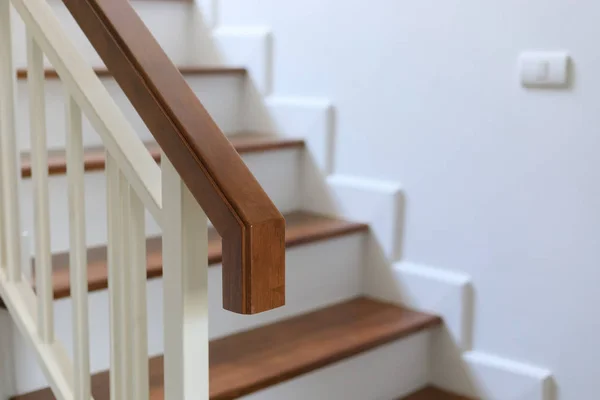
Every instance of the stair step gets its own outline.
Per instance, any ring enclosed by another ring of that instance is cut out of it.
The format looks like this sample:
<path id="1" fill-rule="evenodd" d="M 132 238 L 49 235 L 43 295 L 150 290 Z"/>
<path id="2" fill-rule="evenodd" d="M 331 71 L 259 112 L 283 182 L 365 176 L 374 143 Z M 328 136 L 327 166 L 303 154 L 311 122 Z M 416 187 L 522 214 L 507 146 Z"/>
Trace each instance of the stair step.
<path id="1" fill-rule="evenodd" d="M 179 66 L 178 69 L 182 75 L 247 75 L 247 70 L 242 67 L 212 66 Z M 95 67 L 94 72 L 100 77 L 109 77 L 113 75 L 107 68 Z M 44 71 L 46 79 L 55 79 L 59 78 L 57 71 L 54 69 L 49 68 Z M 18 80 L 27 79 L 28 71 L 26 68 L 18 68 L 16 74 Z"/>
<path id="2" fill-rule="evenodd" d="M 454 394 L 437 388 L 432 386 L 429 386 L 410 395 L 397 400 L 473 400 L 466 397 Z"/>
<path id="3" fill-rule="evenodd" d="M 300 211 L 285 214 L 286 224 L 286 249 L 296 246 L 356 233 L 368 231 L 368 225 L 323 216 Z M 106 289 L 108 284 L 106 257 L 107 251 L 105 246 L 88 249 L 88 287 L 90 291 Z M 61 253 L 53 256 L 53 278 L 54 298 L 58 299 L 70 296 L 69 253 Z M 147 243 L 147 272 L 148 278 L 162 277 L 162 251 L 160 238 L 148 238 Z M 220 238 L 214 229 L 210 229 L 208 249 L 210 265 L 220 264 L 222 255 Z"/>
<path id="4" fill-rule="evenodd" d="M 228 136 L 228 138 L 239 154 L 246 154 L 277 150 L 300 148 L 304 148 L 304 143 L 303 139 L 285 138 L 248 132 Z M 84 167 L 87 172 L 102 170 L 105 168 L 105 152 L 104 147 L 88 147 L 84 153 Z M 53 150 L 48 153 L 48 173 L 51 175 L 61 175 L 66 173 L 66 154 L 64 150 Z M 21 160 L 21 173 L 23 178 L 27 178 L 31 177 L 31 161 L 29 153 L 23 153 Z M 154 160 L 160 163 L 161 150 L 156 141 L 145 144 Z"/>
<path id="5" fill-rule="evenodd" d="M 210 399 L 215 400 L 234 399 L 294 378 L 342 360 L 441 324 L 439 317 L 409 310 L 398 306 L 361 297 L 302 315 L 210 342 Z M 151 398 L 155 400 L 163 399 L 163 357 L 154 357 L 150 361 Z M 109 399 L 108 371 L 94 375 L 92 384 L 94 399 L 99 400 Z M 13 397 L 13 400 L 46 400 L 55 399 L 49 388 L 29 394 Z"/>
<path id="6" fill-rule="evenodd" d="M 220 129 L 227 133 L 243 132 L 245 128 L 244 109 L 251 100 L 244 95 L 247 82 L 247 74 L 243 68 L 231 67 L 198 67 L 193 64 L 182 64 L 185 66 L 179 69 L 189 86 Z M 47 78 L 45 82 L 47 144 L 49 149 L 61 149 L 66 147 L 65 136 L 66 128 L 64 114 L 64 85 L 51 68 L 46 71 Z M 105 67 L 94 68 L 105 88 L 131 126 L 143 141 L 154 141 L 153 137 L 137 111 L 128 99 L 125 93 Z M 23 131 L 18 140 L 19 150 L 24 151 L 31 149 L 31 139 L 28 133 L 30 120 L 29 109 L 29 94 L 26 66 L 17 71 L 19 77 L 15 90 L 15 96 L 19 104 L 16 111 L 16 117 Z M 83 122 L 83 142 L 85 146 L 100 146 L 103 142 L 90 122 L 86 118 Z M 156 17 L 147 16 L 156 22 Z M 169 41 L 173 38 L 169 34 Z M 165 35 L 165 31 L 159 34 Z"/>

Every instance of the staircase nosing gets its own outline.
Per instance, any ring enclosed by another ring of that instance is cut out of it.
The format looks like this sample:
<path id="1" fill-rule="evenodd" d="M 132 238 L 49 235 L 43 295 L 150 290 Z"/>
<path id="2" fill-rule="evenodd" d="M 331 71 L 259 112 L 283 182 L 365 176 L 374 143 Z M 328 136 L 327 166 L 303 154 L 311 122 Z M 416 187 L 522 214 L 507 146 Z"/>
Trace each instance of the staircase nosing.
<path id="1" fill-rule="evenodd" d="M 464 396 L 460 395 L 446 391 L 434 386 L 427 386 L 419 390 L 406 396 L 402 397 L 396 400 L 475 400 Z"/>
<path id="2" fill-rule="evenodd" d="M 294 226 L 290 229 L 286 227 L 286 249 L 291 249 L 300 246 L 334 239 L 355 234 L 367 232 L 369 228 L 367 224 L 336 219 L 302 212 L 284 214 L 287 219 L 303 217 L 309 220 L 303 225 L 299 225 L 304 228 L 313 226 L 311 231 L 305 231 L 293 232 Z M 56 268 L 53 274 L 54 300 L 70 297 L 70 278 L 67 265 L 68 261 L 68 252 L 64 252 L 53 255 L 53 264 Z M 98 246 L 90 249 L 101 254 L 98 260 L 88 261 L 88 291 L 96 291 L 106 289 L 108 284 L 108 279 L 106 269 L 106 261 L 102 256 L 107 246 Z M 147 243 L 152 245 L 148 246 L 147 257 L 147 279 L 162 277 L 162 257 L 158 236 L 147 238 Z M 220 239 L 212 238 L 209 242 L 209 266 L 216 266 L 223 260 L 221 251 L 211 250 L 210 246 L 220 246 Z M 61 258 L 65 261 L 55 261 Z M 325 226 L 318 226 L 319 222 Z M 217 235 L 214 231 L 211 235 Z"/>
<path id="3" fill-rule="evenodd" d="M 358 297 L 293 316 L 245 331 L 210 341 L 211 367 L 210 400 L 221 400 L 238 398 L 317 370 L 396 341 L 441 325 L 443 320 L 438 316 L 414 311 L 401 306 L 363 297 Z M 162 392 L 164 387 L 163 376 L 164 372 L 163 355 L 149 358 L 151 382 L 151 397 L 155 399 L 165 398 Z M 95 400 L 108 400 L 108 370 L 93 375 Z M 14 397 L 10 400 L 49 400 L 53 398 L 50 388 Z M 257 366 L 249 371 L 249 365 Z"/>
<path id="4" fill-rule="evenodd" d="M 179 66 L 178 69 L 182 75 L 224 75 L 243 76 L 247 74 L 247 70 L 245 67 L 229 66 Z M 112 77 L 112 73 L 105 67 L 93 67 L 94 73 L 99 77 Z M 43 70 L 45 79 L 59 79 L 58 73 L 55 69 L 47 68 Z M 16 75 L 17 80 L 24 80 L 28 79 L 28 68 L 17 68 Z"/>
<path id="5" fill-rule="evenodd" d="M 257 134 L 254 141 L 248 137 L 241 141 L 236 142 L 236 135 L 232 136 L 232 144 L 236 149 L 240 155 L 292 149 L 299 149 L 304 148 L 305 144 L 304 139 L 259 135 Z M 95 146 L 84 149 L 84 168 L 85 172 L 101 171 L 105 169 L 105 153 L 103 147 Z M 66 174 L 66 153 L 62 150 L 49 152 L 48 157 L 48 174 L 51 176 L 62 175 Z M 32 169 L 29 151 L 21 155 L 21 178 L 29 178 L 32 176 Z M 160 147 L 154 142 L 147 142 L 146 146 L 151 156 L 156 162 L 160 162 L 161 154 Z"/>
<path id="6" fill-rule="evenodd" d="M 245 386 L 243 390 L 231 390 L 219 396 L 211 396 L 209 400 L 227 400 L 234 399 L 254 393 L 258 391 L 298 377 L 310 372 L 326 367 L 333 364 L 369 351 L 428 329 L 442 324 L 443 322 L 440 316 L 427 315 L 430 318 L 425 318 L 421 321 L 413 324 L 408 328 L 382 335 L 375 339 L 367 340 L 354 346 L 338 352 L 323 356 L 298 368 L 292 368 L 279 375 L 269 377 L 252 385 Z M 306 314 L 291 318 L 299 318 L 322 310 L 314 310 Z M 360 297 L 355 299 L 369 299 L 366 297 Z M 397 306 L 407 311 L 412 311 L 403 307 Z M 426 314 L 413 311 L 415 313 L 421 314 L 425 316 Z M 284 322 L 287 320 L 277 321 Z"/>
<path id="7" fill-rule="evenodd" d="M 369 230 L 369 224 L 354 222 L 349 222 L 347 225 L 331 229 L 327 231 L 323 231 L 318 233 L 290 239 L 286 239 L 286 248 L 293 248 L 299 246 L 321 241 L 323 240 L 332 239 L 349 235 L 356 233 L 365 232 Z"/>

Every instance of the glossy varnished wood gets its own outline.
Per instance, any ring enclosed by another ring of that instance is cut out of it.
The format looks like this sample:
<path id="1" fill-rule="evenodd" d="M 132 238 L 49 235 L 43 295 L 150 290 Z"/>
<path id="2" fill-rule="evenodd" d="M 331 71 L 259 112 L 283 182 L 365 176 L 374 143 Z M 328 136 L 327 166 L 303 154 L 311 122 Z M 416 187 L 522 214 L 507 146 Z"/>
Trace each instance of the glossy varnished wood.
<path id="1" fill-rule="evenodd" d="M 239 154 L 245 154 L 287 149 L 300 148 L 304 147 L 304 141 L 300 139 L 273 137 L 275 136 L 245 133 L 232 135 L 228 137 L 231 142 Z M 85 171 L 89 172 L 103 170 L 105 167 L 105 152 L 103 147 L 91 147 L 86 149 L 84 156 L 84 165 Z M 63 149 L 55 151 L 50 151 L 48 155 L 48 171 L 50 175 L 61 175 L 66 173 L 66 155 Z M 27 178 L 31 177 L 31 163 L 29 154 L 24 154 L 21 158 L 21 173 L 23 178 Z M 161 153 L 160 148 L 156 143 L 148 143 L 147 148 L 154 159 L 158 162 L 160 162 Z"/>
<path id="2" fill-rule="evenodd" d="M 296 246 L 333 238 L 355 233 L 364 232 L 368 229 L 368 225 L 302 212 L 294 212 L 286 215 L 286 246 L 290 248 Z M 88 249 L 88 286 L 91 291 L 106 289 L 108 281 L 106 259 L 106 246 Z M 64 298 L 70 296 L 69 266 L 69 257 L 68 253 L 53 255 L 53 265 L 55 269 L 53 276 L 54 299 Z M 162 261 L 161 242 L 160 238 L 149 238 L 147 242 L 147 274 L 150 279 L 162 276 Z M 216 231 L 210 229 L 208 247 L 209 265 L 216 265 L 222 262 L 221 240 Z"/>
<path id="3" fill-rule="evenodd" d="M 398 399 L 399 400 L 476 400 L 451 393 L 437 388 L 432 386 L 429 386 L 414 393 L 408 396 Z"/>
<path id="4" fill-rule="evenodd" d="M 188 66 L 179 66 L 178 69 L 182 75 L 233 75 L 242 76 L 246 75 L 247 71 L 244 67 L 210 66 L 200 66 L 196 67 Z M 94 71 L 98 77 L 111 77 L 112 75 L 110 71 L 106 68 L 99 67 L 95 67 Z M 55 79 L 59 78 L 57 71 L 53 69 L 45 69 L 44 74 L 46 79 Z M 24 68 L 19 68 L 16 72 L 17 79 L 22 80 L 28 78 L 28 71 Z"/>
<path id="5" fill-rule="evenodd" d="M 285 227 L 284 219 L 244 163 L 239 155 L 211 118 L 187 83 L 146 27 L 129 2 L 120 0 L 64 0 L 66 6 L 147 126 L 223 239 L 223 302 L 226 309 L 240 313 L 251 314 L 279 307 L 285 303 Z"/>
<path id="6" fill-rule="evenodd" d="M 210 399 L 215 400 L 234 399 L 277 384 L 418 332 L 442 324 L 439 317 L 412 311 L 393 305 L 365 298 L 358 298 L 313 312 L 210 342 Z M 150 360 L 151 390 L 151 400 L 163 400 L 163 365 L 161 356 Z M 93 377 L 94 396 L 96 400 L 108 400 L 108 373 L 101 373 Z M 12 400 L 49 400 L 54 398 L 48 389 L 42 391 L 14 398 Z"/>
<path id="7" fill-rule="evenodd" d="M 212 399 L 232 399 L 265 388 L 390 342 L 427 328 L 440 324 L 441 320 L 437 317 L 411 311 L 392 305 L 364 298 L 360 298 L 271 325 L 211 342 L 211 362 L 210 391 Z"/>

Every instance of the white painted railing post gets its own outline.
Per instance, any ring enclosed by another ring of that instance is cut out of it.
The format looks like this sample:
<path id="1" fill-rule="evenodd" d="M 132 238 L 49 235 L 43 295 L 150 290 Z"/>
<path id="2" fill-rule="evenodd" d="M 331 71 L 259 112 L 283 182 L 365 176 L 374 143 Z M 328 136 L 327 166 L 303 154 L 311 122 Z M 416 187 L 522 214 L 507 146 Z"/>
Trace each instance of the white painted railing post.
<path id="1" fill-rule="evenodd" d="M 66 149 L 67 166 L 69 217 L 70 253 L 69 261 L 73 320 L 74 381 L 74 400 L 89 400 L 91 393 L 89 334 L 88 299 L 87 248 L 86 243 L 84 195 L 85 191 L 82 128 L 82 117 L 80 108 L 72 97 L 67 93 L 65 94 L 67 132 Z"/>
<path id="2" fill-rule="evenodd" d="M 108 225 L 108 252 L 111 352 L 110 384 L 111 398 L 119 399 L 148 400 L 149 394 L 147 334 L 146 265 L 145 208 L 140 198 L 131 188 L 124 175 L 119 170 L 113 157 L 107 151 L 106 158 Z"/>
<path id="3" fill-rule="evenodd" d="M 34 282 L 33 269 L 33 265 L 32 240 L 30 232 L 24 231 L 21 236 L 21 245 L 22 275 L 26 282 L 33 286 Z"/>
<path id="4" fill-rule="evenodd" d="M 188 399 L 209 400 L 208 328 L 208 300 L 207 296 L 208 260 L 207 250 L 208 236 L 207 217 L 187 188 L 165 154 L 161 158 L 162 172 L 163 218 L 163 264 L 165 351 L 164 358 L 164 391 L 166 400 L 181 400 Z"/>
<path id="5" fill-rule="evenodd" d="M 4 136 L 7 129 L 11 129 L 9 125 L 8 114 L 12 112 L 7 103 L 14 102 L 14 98 L 5 87 L 13 85 L 12 79 L 13 67 L 6 54 L 8 52 L 12 53 L 10 11 L 10 2 L 0 2 L 0 271 L 7 268 L 7 245 L 6 240 L 7 234 L 4 219 L 5 208 L 4 203 L 5 191 L 7 190 L 6 185 L 3 181 L 4 175 L 3 166 L 6 152 L 3 148 Z"/>
<path id="6" fill-rule="evenodd" d="M 1 180 L 3 176 L 2 167 L 2 151 L 0 148 L 0 272 L 6 272 L 7 265 L 6 250 L 6 236 L 4 220 L 4 192 L 5 190 L 4 185 Z M 0 125 L 0 136 L 2 133 L 2 128 Z M 3 106 L 0 103 L 0 108 Z M 0 37 L 0 42 L 2 39 Z M 2 72 L 0 70 L 0 75 Z M 2 112 L 0 109 L 0 113 Z"/>
<path id="7" fill-rule="evenodd" d="M 106 159 L 108 226 L 108 252 L 111 352 L 110 384 L 111 398 L 120 399 L 145 400 L 149 398 L 148 356 L 147 341 L 146 261 L 145 208 L 139 197 L 131 188 L 110 154 L 106 152 Z"/>
<path id="8" fill-rule="evenodd" d="M 128 264 L 131 274 L 129 291 L 131 300 L 131 313 L 130 318 L 132 361 L 131 365 L 132 393 L 131 400 L 147 400 L 149 396 L 148 353 L 147 318 L 147 278 L 145 216 L 145 209 L 140 199 L 134 191 L 130 190 L 128 207 L 126 208 L 129 228 L 128 235 L 129 235 L 130 259 Z"/>
<path id="9" fill-rule="evenodd" d="M 82 126 L 83 113 L 100 135 L 107 150 L 106 161 L 108 223 L 108 264 L 111 349 L 110 395 L 113 400 L 147 400 L 149 396 L 147 318 L 145 209 L 149 210 L 161 227 L 163 219 L 161 171 L 142 142 L 96 75 L 70 41 L 46 0 L 0 0 L 0 294 L 21 334 L 27 339 L 57 399 L 90 400 L 91 394 L 85 202 Z M 44 54 L 56 69 L 66 90 L 67 158 L 70 246 L 70 284 L 73 315 L 73 362 L 61 343 L 54 337 L 53 316 L 52 261 L 50 250 L 50 227 L 43 58 Z M 36 275 L 36 295 L 28 278 L 23 276 L 30 254 L 22 253 L 19 201 L 20 170 L 15 121 L 15 71 L 12 58 L 11 3 L 23 21 L 27 32 L 28 79 L 31 135 L 31 155 L 34 196 L 35 230 L 31 234 L 35 241 Z M 194 363 L 191 368 L 178 367 L 178 371 L 185 371 L 186 375 L 182 380 L 189 383 L 181 393 L 192 393 L 188 398 L 208 399 L 208 372 L 206 359 L 201 388 L 205 387 L 206 397 L 193 390 L 199 370 Z M 185 256 L 179 255 L 179 267 L 191 264 L 190 259 L 199 249 L 206 263 L 206 237 L 200 245 L 185 243 L 182 248 L 190 249 Z M 192 273 L 185 275 L 194 284 L 199 283 L 203 307 L 201 315 L 206 315 L 206 268 L 200 264 L 200 281 Z M 181 348 L 193 350 L 188 357 L 179 352 L 179 360 L 193 360 L 195 356 L 194 343 L 187 339 Z M 197 206 L 189 194 L 181 206 L 183 210 Z M 183 224 L 189 231 L 180 232 L 180 237 L 194 237 L 194 230 Z M 200 223 L 192 226 L 203 226 L 206 235 L 206 219 L 200 210 Z M 189 311 L 196 304 L 188 299 L 181 302 Z M 206 339 L 202 344 L 207 348 L 207 330 L 200 329 Z M 181 323 L 176 329 L 185 332 L 189 331 Z M 205 326 L 207 318 L 200 318 L 200 325 Z M 179 224 L 184 217 L 180 210 L 178 217 Z M 170 396 L 178 400 L 185 397 Z"/>
<path id="10" fill-rule="evenodd" d="M 10 3 L 6 0 L 2 0 L 0 4 L 0 174 L 0 183 L 2 187 L 2 209 L 3 217 L 2 222 L 3 254 L 5 264 L 7 268 L 8 281 L 17 282 L 21 281 L 21 251 L 20 240 L 21 236 L 19 202 L 19 182 L 18 154 L 16 137 L 14 83 L 16 78 L 12 53 L 12 37 L 10 15 Z"/>
<path id="11" fill-rule="evenodd" d="M 46 136 L 45 100 L 43 55 L 42 51 L 32 36 L 27 34 L 28 83 L 28 89 L 30 120 L 32 177 L 34 200 L 34 229 L 36 284 L 36 288 L 38 303 L 38 329 L 43 342 L 50 343 L 54 342 L 52 271 L 50 240 L 50 224 L 48 178 L 48 168 Z"/>
<path id="12" fill-rule="evenodd" d="M 122 388 L 126 399 L 131 399 L 132 395 L 132 354 L 133 334 L 132 330 L 133 326 L 132 321 L 132 301 L 130 295 L 132 276 L 130 262 L 131 261 L 130 220 L 128 213 L 130 202 L 130 187 L 125 177 L 122 172 L 118 169 L 119 189 L 120 194 L 119 199 L 120 203 L 118 209 L 121 234 L 120 254 L 118 267 L 119 271 L 120 286 L 122 302 L 121 303 L 121 309 L 117 314 L 119 318 L 120 330 L 120 338 L 123 350 L 120 355 L 122 366 Z"/>
<path id="13" fill-rule="evenodd" d="M 108 279 L 110 326 L 110 399 L 129 399 L 128 382 L 128 371 L 124 362 L 127 354 L 127 323 L 126 319 L 127 311 L 125 293 L 126 275 L 125 271 L 124 254 L 126 248 L 125 239 L 127 234 L 124 230 L 123 217 L 123 197 L 121 180 L 122 178 L 116 162 L 108 152 L 106 152 L 106 169 L 108 252 Z"/>

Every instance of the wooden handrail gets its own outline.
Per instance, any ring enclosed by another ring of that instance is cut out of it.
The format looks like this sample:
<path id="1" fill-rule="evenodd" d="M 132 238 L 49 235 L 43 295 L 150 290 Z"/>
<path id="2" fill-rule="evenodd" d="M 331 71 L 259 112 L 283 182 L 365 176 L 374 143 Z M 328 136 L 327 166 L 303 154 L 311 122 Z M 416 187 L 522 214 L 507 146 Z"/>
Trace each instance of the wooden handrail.
<path id="1" fill-rule="evenodd" d="M 285 223 L 283 217 L 261 187 L 234 148 L 215 123 L 127 0 L 63 0 L 68 9 L 180 175 L 223 239 L 223 307 L 231 311 L 243 314 L 253 314 L 285 305 Z"/>

